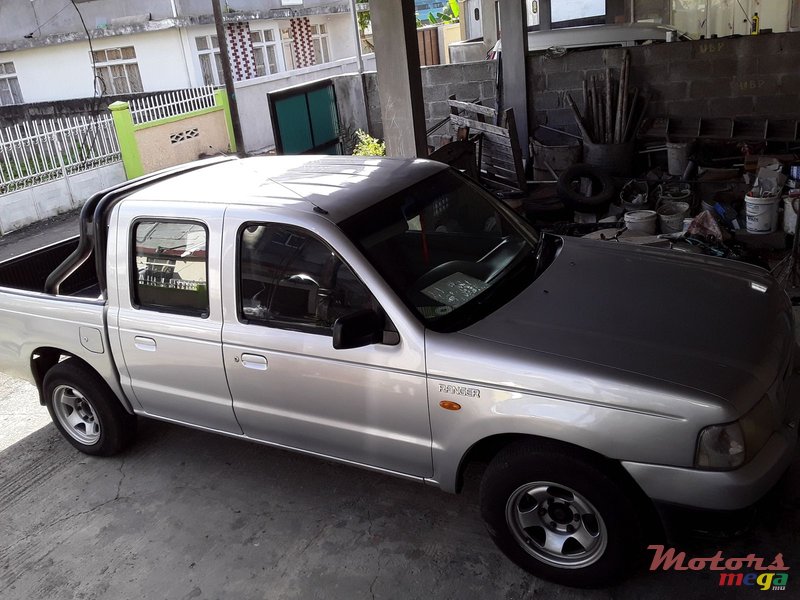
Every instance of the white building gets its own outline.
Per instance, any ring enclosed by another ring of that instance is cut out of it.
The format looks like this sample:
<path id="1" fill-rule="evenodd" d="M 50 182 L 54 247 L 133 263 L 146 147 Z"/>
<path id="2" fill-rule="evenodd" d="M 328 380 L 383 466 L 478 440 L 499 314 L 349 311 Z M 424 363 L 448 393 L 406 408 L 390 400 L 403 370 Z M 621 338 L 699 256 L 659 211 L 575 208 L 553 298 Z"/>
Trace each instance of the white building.
<path id="1" fill-rule="evenodd" d="M 1 0 L 0 5 L 0 105 L 91 97 L 96 94 L 106 95 L 167 90 L 222 83 L 218 41 L 214 24 L 211 0 L 76 0 L 76 7 L 68 0 Z M 224 18 L 234 79 L 240 81 L 270 76 L 280 72 L 336 61 L 354 55 L 356 47 L 349 0 L 226 0 Z"/>

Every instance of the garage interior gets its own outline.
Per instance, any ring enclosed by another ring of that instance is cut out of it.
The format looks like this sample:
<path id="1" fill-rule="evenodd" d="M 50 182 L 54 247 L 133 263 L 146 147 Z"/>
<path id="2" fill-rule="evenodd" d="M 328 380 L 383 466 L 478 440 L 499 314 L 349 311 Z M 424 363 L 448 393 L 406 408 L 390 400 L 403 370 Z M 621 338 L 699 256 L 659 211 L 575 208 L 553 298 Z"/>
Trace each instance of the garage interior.
<path id="1" fill-rule="evenodd" d="M 389 155 L 432 157 L 464 169 L 489 186 L 541 230 L 673 249 L 690 253 L 724 256 L 771 268 L 787 288 L 797 288 L 797 253 L 792 250 L 800 200 L 800 33 L 776 33 L 765 19 L 736 5 L 730 30 L 748 32 L 722 37 L 716 33 L 686 36 L 675 30 L 666 37 L 672 39 L 528 51 L 528 31 L 533 41 L 537 33 L 564 25 L 552 22 L 550 1 L 535 2 L 538 22 L 533 28 L 526 3 L 513 0 L 496 4 L 498 18 L 494 23 L 503 32 L 500 60 L 419 69 L 412 2 L 372 7 L 376 36 L 377 81 L 371 91 L 381 99 L 370 120 L 378 137 L 385 137 Z M 629 23 L 631 14 L 659 22 L 675 8 L 687 8 L 691 3 L 605 2 L 605 14 L 569 22 L 570 25 Z M 790 2 L 782 21 L 769 13 L 778 32 L 791 27 Z M 706 5 L 705 31 L 719 29 L 719 15 L 709 14 Z M 687 10 L 673 10 L 673 21 L 688 23 Z M 481 14 L 492 15 L 493 2 L 483 2 Z M 385 27 L 384 23 L 406 22 L 406 29 Z M 491 48 L 492 35 L 486 35 L 483 48 Z"/>

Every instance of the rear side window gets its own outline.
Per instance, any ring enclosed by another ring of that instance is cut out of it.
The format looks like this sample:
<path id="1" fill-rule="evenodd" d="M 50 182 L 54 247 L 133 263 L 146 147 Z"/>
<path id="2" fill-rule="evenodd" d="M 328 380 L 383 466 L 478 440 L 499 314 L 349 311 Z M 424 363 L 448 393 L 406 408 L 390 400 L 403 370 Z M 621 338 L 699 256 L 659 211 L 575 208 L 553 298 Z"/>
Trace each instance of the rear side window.
<path id="1" fill-rule="evenodd" d="M 207 278 L 207 229 L 202 225 L 194 222 L 176 221 L 139 221 L 134 225 L 133 238 L 132 301 L 137 308 L 207 317 L 209 309 Z"/>
<path id="2" fill-rule="evenodd" d="M 239 287 L 240 317 L 249 323 L 331 336 L 333 324 L 338 318 L 359 310 L 379 308 L 371 293 L 331 248 L 311 233 L 294 227 L 275 224 L 256 224 L 245 227 L 240 233 L 239 250 Z"/>

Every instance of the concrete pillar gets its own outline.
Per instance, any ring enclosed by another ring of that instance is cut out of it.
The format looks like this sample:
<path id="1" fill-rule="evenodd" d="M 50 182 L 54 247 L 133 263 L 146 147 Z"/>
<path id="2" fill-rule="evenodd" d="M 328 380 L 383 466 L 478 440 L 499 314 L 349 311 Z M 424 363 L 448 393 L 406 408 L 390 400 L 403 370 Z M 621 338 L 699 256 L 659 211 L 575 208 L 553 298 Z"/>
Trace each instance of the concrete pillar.
<path id="1" fill-rule="evenodd" d="M 395 0 L 369 3 L 374 36 L 379 98 L 387 152 L 389 156 L 412 158 L 427 156 L 426 128 L 414 5 L 414 0 Z"/>
<path id="2" fill-rule="evenodd" d="M 123 164 L 127 179 L 133 179 L 144 174 L 144 171 L 136 138 L 134 132 L 134 125 L 132 116 L 128 102 L 117 101 L 108 106 L 112 116 L 120 150 Z"/>
<path id="3" fill-rule="evenodd" d="M 484 44 L 487 53 L 494 46 L 497 41 L 497 32 L 498 28 L 496 6 L 497 0 L 481 0 L 480 13 L 480 19 L 482 28 Z"/>
<path id="4" fill-rule="evenodd" d="M 502 36 L 502 49 L 501 56 L 503 91 L 503 108 L 513 108 L 523 158 L 528 159 L 528 92 L 526 66 L 526 56 L 528 51 L 527 28 L 527 14 L 525 6 L 525 0 L 500 0 L 500 21 Z"/>

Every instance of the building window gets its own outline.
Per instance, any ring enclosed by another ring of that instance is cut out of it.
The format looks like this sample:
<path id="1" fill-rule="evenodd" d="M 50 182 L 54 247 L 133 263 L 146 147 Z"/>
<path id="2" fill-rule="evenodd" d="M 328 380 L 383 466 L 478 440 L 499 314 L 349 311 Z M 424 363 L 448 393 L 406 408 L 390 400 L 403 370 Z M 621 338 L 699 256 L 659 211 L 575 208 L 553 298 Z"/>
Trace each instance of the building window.
<path id="1" fill-rule="evenodd" d="M 284 63 L 287 70 L 292 70 L 296 68 L 296 63 L 294 58 L 293 43 L 293 37 L 290 28 L 280 29 L 280 34 Z"/>
<path id="2" fill-rule="evenodd" d="M 0 106 L 4 106 L 14 104 L 19 104 L 23 102 L 21 91 L 13 62 L 0 63 Z"/>
<path id="3" fill-rule="evenodd" d="M 312 37 L 314 45 L 316 64 L 322 64 L 330 61 L 330 55 L 328 37 L 328 32 L 326 24 L 312 24 L 311 27 Z"/>
<path id="4" fill-rule="evenodd" d="M 134 47 L 130 46 L 94 51 L 93 55 L 95 72 L 100 84 L 102 93 L 107 94 L 124 94 L 144 91 L 141 80 Z"/>
<path id="5" fill-rule="evenodd" d="M 207 231 L 203 225 L 189 222 L 141 221 L 136 224 L 134 231 L 134 269 L 132 281 L 133 302 L 136 308 L 206 317 L 209 309 L 207 266 Z"/>
<path id="6" fill-rule="evenodd" d="M 194 37 L 204 85 L 214 85 L 218 86 L 223 84 L 223 71 L 219 47 L 218 38 L 216 35 Z"/>
<path id="7" fill-rule="evenodd" d="M 257 77 L 278 73 L 281 69 L 278 60 L 277 42 L 274 30 L 268 29 L 266 30 L 251 31 L 251 38 L 256 68 L 256 75 Z"/>

